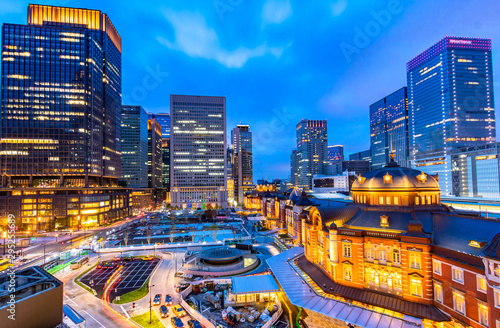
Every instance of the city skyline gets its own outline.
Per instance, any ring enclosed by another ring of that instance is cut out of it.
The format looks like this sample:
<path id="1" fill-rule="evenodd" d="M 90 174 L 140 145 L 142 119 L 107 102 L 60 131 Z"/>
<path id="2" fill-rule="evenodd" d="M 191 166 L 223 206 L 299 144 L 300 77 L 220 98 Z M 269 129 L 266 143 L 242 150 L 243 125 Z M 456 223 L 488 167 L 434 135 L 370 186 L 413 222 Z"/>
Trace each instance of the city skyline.
<path id="1" fill-rule="evenodd" d="M 243 2 L 224 11 L 214 6 L 212 2 L 168 3 L 161 5 L 146 3 L 141 7 L 125 6 L 118 11 L 113 3 L 70 1 L 59 0 L 43 2 L 47 4 L 98 9 L 109 15 L 123 40 L 123 104 L 140 105 L 151 113 L 169 112 L 168 98 L 164 94 L 188 94 L 225 96 L 227 100 L 228 119 L 227 129 L 239 123 L 250 124 L 254 134 L 254 175 L 256 179 L 267 176 L 286 178 L 289 174 L 289 153 L 294 143 L 294 125 L 302 119 L 328 119 L 330 125 L 339 127 L 329 135 L 329 144 L 344 144 L 345 155 L 369 148 L 369 105 L 406 85 L 405 63 L 446 35 L 491 38 L 493 49 L 493 73 L 498 66 L 494 53 L 499 53 L 499 25 L 492 16 L 499 4 L 490 1 L 486 3 L 492 10 L 485 11 L 471 3 L 457 8 L 447 1 L 434 4 L 428 1 L 400 3 L 400 13 L 391 15 L 390 22 L 373 37 L 369 37 L 369 44 L 351 55 L 349 63 L 341 48 L 341 44 L 355 45 L 356 27 L 363 29 L 376 21 L 371 12 L 387 10 L 390 2 L 376 1 L 369 6 L 343 1 L 332 1 L 319 4 L 325 10 L 317 10 L 296 2 L 272 1 L 257 3 Z M 3 22 L 26 23 L 24 11 L 28 1 L 4 2 L 4 9 L 0 17 Z M 210 38 L 194 48 L 197 32 L 207 32 Z M 214 76 L 218 83 L 199 83 L 202 74 Z M 177 16 L 192 22 L 190 29 L 183 29 Z M 136 29 L 142 19 L 148 20 L 148 29 Z M 270 128 L 271 121 L 279 124 L 279 134 Z M 247 95 L 253 93 L 260 94 L 258 102 Z M 248 87 L 243 89 L 238 81 L 249 81 Z M 428 16 L 428 12 L 445 13 Z M 438 16 L 441 23 L 432 24 Z M 238 24 L 243 18 L 249 24 Z M 135 46 L 142 41 L 146 45 L 139 47 Z"/>

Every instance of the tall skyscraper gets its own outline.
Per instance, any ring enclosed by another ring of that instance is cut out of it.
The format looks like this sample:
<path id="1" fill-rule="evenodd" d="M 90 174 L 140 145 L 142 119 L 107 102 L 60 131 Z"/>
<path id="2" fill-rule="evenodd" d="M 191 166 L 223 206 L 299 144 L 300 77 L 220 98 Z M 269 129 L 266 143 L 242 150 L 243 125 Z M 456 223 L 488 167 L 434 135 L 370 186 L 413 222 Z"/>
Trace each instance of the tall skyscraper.
<path id="1" fill-rule="evenodd" d="M 297 151 L 298 150 L 294 149 L 290 157 L 291 172 L 290 177 L 290 181 L 293 186 L 296 186 L 297 184 Z"/>
<path id="2" fill-rule="evenodd" d="M 124 182 L 128 188 L 148 188 L 148 119 L 147 112 L 140 106 L 132 106 L 124 105 L 122 108 L 122 118 L 121 122 L 122 136 L 121 142 L 122 146 L 122 175 L 120 180 Z"/>
<path id="3" fill-rule="evenodd" d="M 116 187 L 121 173 L 121 150 L 119 141 L 121 137 L 121 38 L 106 14 L 96 10 L 78 9 L 29 4 L 27 25 L 7 24 L 2 25 L 2 86 L 0 146 L 1 187 L 34 188 L 24 192 L 34 196 L 29 201 L 34 204 L 30 210 L 22 211 L 15 206 L 10 207 L 0 206 L 0 212 L 11 212 L 24 223 L 41 225 L 52 228 L 56 225 L 82 227 L 110 221 L 128 214 L 128 196 L 126 190 L 102 189 L 93 192 L 96 196 L 85 196 L 92 191 L 77 188 L 104 187 Z M 21 193 L 14 190 L 7 193 L 0 203 L 10 202 L 9 197 L 17 197 Z M 37 200 L 44 203 L 36 206 Z"/>
<path id="4" fill-rule="evenodd" d="M 328 158 L 329 164 L 334 164 L 338 162 L 340 162 L 344 160 L 343 150 L 343 146 L 341 145 L 331 145 L 333 146 L 328 146 Z"/>
<path id="5" fill-rule="evenodd" d="M 232 177 L 234 181 L 234 196 L 238 205 L 244 205 L 244 193 L 254 187 L 253 182 L 252 139 L 252 133 L 249 129 L 249 125 L 236 125 L 238 126 L 231 131 L 232 153 Z"/>
<path id="6" fill-rule="evenodd" d="M 392 144 L 395 154 L 395 159 L 396 163 L 403 167 L 408 167 L 408 118 L 407 95 L 407 88 L 404 87 L 374 103 L 370 107 L 370 125 L 371 147 L 371 162 L 372 170 L 380 169 L 390 162 L 390 157 L 391 137 L 392 135 Z"/>
<path id="7" fill-rule="evenodd" d="M 162 187 L 167 189 L 168 192 L 170 189 L 170 138 L 162 138 Z"/>
<path id="8" fill-rule="evenodd" d="M 226 97 L 171 95 L 170 99 L 171 121 L 171 204 L 175 207 L 205 207 L 209 205 L 213 207 L 219 206 L 227 208 L 227 197 L 226 182 L 227 174 L 226 167 L 227 163 L 226 140 Z"/>
<path id="9" fill-rule="evenodd" d="M 302 188 L 311 189 L 312 187 L 312 179 L 313 175 L 321 174 L 323 175 L 327 174 L 328 157 L 327 148 L 328 144 L 327 131 L 327 120 L 310 120 L 304 119 L 297 124 L 297 185 Z"/>
<path id="10" fill-rule="evenodd" d="M 349 160 L 357 160 L 368 161 L 370 164 L 371 162 L 371 151 L 369 150 L 364 150 L 366 151 L 362 151 L 350 154 L 349 156 Z"/>
<path id="11" fill-rule="evenodd" d="M 455 37 L 446 37 L 407 63 L 407 72 L 410 134 L 410 158 L 412 166 L 428 173 L 439 173 L 439 185 L 444 196 L 452 193 L 452 173 L 450 151 L 459 147 L 472 147 L 496 141 L 495 132 L 495 113 L 494 108 L 491 39 Z"/>
<path id="12" fill-rule="evenodd" d="M 148 122 L 148 188 L 157 188 L 162 187 L 162 178 L 163 174 L 162 165 L 162 131 L 161 127 L 155 119 L 149 119 Z"/>
<path id="13" fill-rule="evenodd" d="M 148 113 L 148 119 L 155 119 L 161 127 L 162 129 L 162 138 L 170 138 L 170 113 Z"/>

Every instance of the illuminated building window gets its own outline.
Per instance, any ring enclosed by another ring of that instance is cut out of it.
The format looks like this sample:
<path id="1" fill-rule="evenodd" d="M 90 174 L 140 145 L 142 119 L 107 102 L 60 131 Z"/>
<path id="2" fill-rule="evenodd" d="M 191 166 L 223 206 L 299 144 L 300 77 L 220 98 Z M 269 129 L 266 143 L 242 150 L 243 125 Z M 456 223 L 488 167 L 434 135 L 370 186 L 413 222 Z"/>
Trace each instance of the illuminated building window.
<path id="1" fill-rule="evenodd" d="M 412 277 L 410 280 L 410 286 L 411 294 L 414 296 L 422 297 L 422 289 L 423 291 L 422 282 L 422 278 L 418 277 Z"/>
<path id="2" fill-rule="evenodd" d="M 383 196 L 379 196 L 379 204 L 382 205 L 384 204 L 384 197 Z"/>
<path id="3" fill-rule="evenodd" d="M 421 204 L 424 205 L 426 204 L 425 200 L 425 196 L 421 196 Z"/>
<path id="4" fill-rule="evenodd" d="M 443 289 L 441 284 L 436 282 L 434 282 L 434 300 L 440 303 L 443 303 Z"/>
<path id="5" fill-rule="evenodd" d="M 388 196 L 386 198 L 386 203 L 387 205 L 391 205 L 391 198 L 392 197 Z"/>
<path id="6" fill-rule="evenodd" d="M 463 279 L 463 269 L 458 268 L 456 267 L 452 267 L 452 280 L 459 283 L 463 284 L 464 280 Z"/>
<path id="7" fill-rule="evenodd" d="M 382 262 L 386 262 L 387 260 L 387 253 L 385 249 L 383 248 L 381 248 L 379 252 L 379 261 Z"/>
<path id="8" fill-rule="evenodd" d="M 421 270 L 421 254 L 418 252 L 410 252 L 410 268 Z"/>
<path id="9" fill-rule="evenodd" d="M 398 197 L 394 197 L 394 205 L 398 205 L 399 203 L 399 198 Z"/>
<path id="10" fill-rule="evenodd" d="M 348 281 L 352 281 L 352 265 L 348 263 L 347 263 L 343 265 L 344 276 L 344 280 Z"/>
<path id="11" fill-rule="evenodd" d="M 431 201 L 431 197 L 429 194 L 427 197 L 426 195 L 427 203 L 428 204 L 432 204 Z"/>
<path id="12" fill-rule="evenodd" d="M 394 249 L 392 253 L 393 258 L 393 262 L 398 263 L 400 262 L 400 253 L 399 249 Z"/>
<path id="13" fill-rule="evenodd" d="M 453 302 L 454 310 L 461 314 L 465 315 L 465 298 L 464 293 L 462 293 L 457 291 L 453 291 Z"/>
<path id="14" fill-rule="evenodd" d="M 419 205 L 419 196 L 416 196 L 415 199 L 415 205 Z"/>
<path id="15" fill-rule="evenodd" d="M 487 327 L 488 325 L 488 307 L 486 303 L 479 301 L 478 302 L 478 309 L 479 319 L 479 323 Z"/>
<path id="16" fill-rule="evenodd" d="M 441 271 L 442 267 L 441 262 L 436 260 L 433 260 L 433 273 L 440 275 L 441 275 Z"/>
<path id="17" fill-rule="evenodd" d="M 343 257 L 350 258 L 351 258 L 351 244 L 349 243 L 343 243 Z"/>
<path id="18" fill-rule="evenodd" d="M 487 283 L 485 277 L 480 275 L 477 275 L 477 290 L 482 292 L 485 293 L 487 292 Z"/>
<path id="19" fill-rule="evenodd" d="M 363 198 L 363 203 L 366 203 L 366 195 L 364 195 Z"/>
<path id="20" fill-rule="evenodd" d="M 500 291 L 499 291 L 495 289 L 494 288 L 494 293 L 495 307 L 500 308 Z"/>
<path id="21" fill-rule="evenodd" d="M 370 261 L 374 260 L 373 259 L 373 249 L 370 247 L 369 246 L 366 250 L 366 259 Z"/>

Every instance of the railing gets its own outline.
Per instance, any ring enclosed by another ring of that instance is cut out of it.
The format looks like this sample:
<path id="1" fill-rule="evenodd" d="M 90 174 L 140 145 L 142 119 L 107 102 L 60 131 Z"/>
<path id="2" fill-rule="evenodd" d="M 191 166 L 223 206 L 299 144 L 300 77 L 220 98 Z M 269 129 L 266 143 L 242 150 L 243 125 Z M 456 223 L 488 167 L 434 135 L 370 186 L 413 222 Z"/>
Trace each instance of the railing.
<path id="1" fill-rule="evenodd" d="M 281 316 L 283 312 L 283 310 L 281 306 L 281 302 L 277 301 L 278 309 L 273 315 L 262 327 L 263 328 L 268 328 L 272 326 Z"/>
<path id="2" fill-rule="evenodd" d="M 215 325 L 197 311 L 193 309 L 185 302 L 181 292 L 181 296 L 180 305 L 185 309 L 187 313 L 198 321 L 199 321 L 202 326 L 208 328 L 215 328 Z"/>

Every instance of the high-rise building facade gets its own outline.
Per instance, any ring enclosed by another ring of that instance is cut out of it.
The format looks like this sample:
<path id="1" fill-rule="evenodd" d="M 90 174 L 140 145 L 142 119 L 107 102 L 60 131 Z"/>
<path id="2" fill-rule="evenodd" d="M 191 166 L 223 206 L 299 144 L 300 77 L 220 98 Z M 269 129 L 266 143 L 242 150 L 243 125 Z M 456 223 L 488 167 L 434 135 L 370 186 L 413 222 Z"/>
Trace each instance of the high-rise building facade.
<path id="1" fill-rule="evenodd" d="M 155 119 L 149 119 L 148 122 L 148 188 L 157 188 L 162 187 L 162 179 L 163 175 L 162 162 L 162 131 L 161 127 Z"/>
<path id="2" fill-rule="evenodd" d="M 371 162 L 372 170 L 379 169 L 387 165 L 390 161 L 391 145 L 394 151 L 396 163 L 404 167 L 408 167 L 408 117 L 407 94 L 407 88 L 404 87 L 374 103 L 370 107 L 370 125 L 371 147 Z"/>
<path id="3" fill-rule="evenodd" d="M 290 177 L 290 181 L 293 186 L 296 186 L 297 184 L 297 151 L 298 150 L 294 149 L 290 157 L 291 172 Z"/>
<path id="4" fill-rule="evenodd" d="M 494 108 L 491 40 L 487 39 L 456 37 L 446 37 L 407 63 L 408 101 L 409 109 L 410 158 L 412 167 L 432 174 L 439 173 L 439 185 L 444 196 L 452 193 L 452 183 L 451 150 L 461 147 L 472 147 L 495 142 L 495 113 Z"/>
<path id="5" fill-rule="evenodd" d="M 371 165 L 371 150 L 364 150 L 366 151 L 362 151 L 350 154 L 349 156 L 349 160 L 366 161 L 368 161 Z"/>
<path id="6" fill-rule="evenodd" d="M 121 172 L 121 125 L 121 38 L 106 14 L 96 10 L 78 9 L 29 4 L 28 9 L 28 25 L 2 24 L 2 63 L 0 133 L 0 165 L 2 177 L 1 187 L 24 188 L 22 192 L 14 190 L 6 191 L 4 200 L 9 202 L 9 206 L 0 201 L 0 216 L 15 212 L 23 223 L 42 225 L 46 228 L 57 226 L 89 226 L 114 220 L 128 214 L 128 196 L 125 191 L 116 189 Z M 20 208 L 21 201 L 31 202 L 34 206 Z M 88 193 L 99 194 L 92 196 L 83 196 Z"/>
<path id="7" fill-rule="evenodd" d="M 162 129 L 162 138 L 170 138 L 170 113 L 148 113 L 148 119 L 155 119 L 161 127 Z"/>
<path id="8" fill-rule="evenodd" d="M 331 145 L 333 146 L 328 146 L 328 158 L 329 164 L 332 164 L 343 161 L 344 159 L 343 150 L 343 146 L 341 145 Z"/>
<path id="9" fill-rule="evenodd" d="M 177 95 L 171 95 L 170 99 L 171 121 L 171 205 L 175 207 L 227 207 L 227 198 L 226 181 L 227 177 L 226 124 L 226 97 Z"/>
<path id="10" fill-rule="evenodd" d="M 254 188 L 253 182 L 252 139 L 252 133 L 249 129 L 249 125 L 236 125 L 238 126 L 231 131 L 232 153 L 232 177 L 234 181 L 234 198 L 239 206 L 244 204 L 244 193 Z"/>
<path id="11" fill-rule="evenodd" d="M 121 140 L 122 148 L 122 171 L 121 180 L 126 187 L 135 188 L 148 188 L 148 116 L 146 111 L 140 106 L 136 106 L 122 105 L 122 117 L 121 122 L 122 136 Z"/>
<path id="12" fill-rule="evenodd" d="M 297 124 L 297 185 L 302 188 L 311 189 L 312 187 L 312 176 L 318 174 L 323 175 L 327 174 L 328 156 L 327 149 L 328 145 L 327 130 L 327 120 L 312 120 L 304 119 Z"/>
<path id="13" fill-rule="evenodd" d="M 170 138 L 167 138 L 163 137 L 162 140 L 162 187 L 167 189 L 168 192 L 170 189 Z"/>

